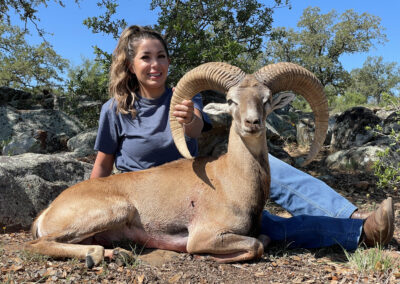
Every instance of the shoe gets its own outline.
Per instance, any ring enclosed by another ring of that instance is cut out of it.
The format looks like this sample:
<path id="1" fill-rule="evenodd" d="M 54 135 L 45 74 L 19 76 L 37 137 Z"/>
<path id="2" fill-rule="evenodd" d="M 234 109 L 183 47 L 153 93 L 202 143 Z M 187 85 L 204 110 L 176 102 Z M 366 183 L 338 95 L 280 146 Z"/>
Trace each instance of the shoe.
<path id="1" fill-rule="evenodd" d="M 371 214 L 371 212 L 364 212 L 356 210 L 357 211 L 354 211 L 352 215 L 349 217 L 352 219 L 362 219 L 364 220 L 368 218 Z"/>
<path id="2" fill-rule="evenodd" d="M 390 242 L 393 237 L 394 229 L 394 218 L 393 201 L 391 197 L 389 197 L 380 204 L 379 208 L 372 213 L 365 221 L 363 227 L 363 236 L 362 241 L 368 246 L 373 247 L 377 245 L 386 245 Z"/>

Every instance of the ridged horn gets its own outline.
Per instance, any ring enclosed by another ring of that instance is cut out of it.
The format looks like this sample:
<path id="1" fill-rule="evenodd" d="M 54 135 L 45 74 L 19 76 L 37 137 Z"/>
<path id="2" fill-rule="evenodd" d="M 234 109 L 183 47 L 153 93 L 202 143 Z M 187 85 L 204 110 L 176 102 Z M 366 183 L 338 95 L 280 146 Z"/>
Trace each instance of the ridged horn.
<path id="1" fill-rule="evenodd" d="M 284 91 L 292 91 L 303 96 L 310 105 L 314 114 L 315 120 L 315 131 L 314 138 L 310 150 L 306 159 L 302 164 L 304 166 L 311 162 L 314 157 L 316 156 L 324 142 L 327 133 L 329 116 L 327 99 L 324 93 L 322 85 L 315 75 L 306 69 L 293 63 L 284 62 L 280 63 L 268 65 L 255 72 L 254 74 L 257 80 L 261 82 L 269 88 L 273 94 Z"/>
<path id="2" fill-rule="evenodd" d="M 179 81 L 175 89 L 171 100 L 169 117 L 170 121 L 170 126 L 173 139 L 178 150 L 182 156 L 189 159 L 193 158 L 188 150 L 185 139 L 182 125 L 177 121 L 175 116 L 172 115 L 175 105 L 180 103 L 184 100 L 190 100 L 197 94 L 202 91 L 209 90 L 213 90 L 225 93 L 232 87 L 236 85 L 244 78 L 245 74 L 240 68 L 221 62 L 209 62 L 199 66 L 186 73 Z"/>

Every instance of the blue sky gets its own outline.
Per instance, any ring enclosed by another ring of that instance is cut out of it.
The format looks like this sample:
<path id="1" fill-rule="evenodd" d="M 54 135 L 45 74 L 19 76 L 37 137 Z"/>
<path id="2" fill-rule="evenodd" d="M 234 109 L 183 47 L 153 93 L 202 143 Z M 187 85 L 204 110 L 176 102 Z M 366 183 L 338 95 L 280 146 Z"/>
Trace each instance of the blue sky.
<path id="1" fill-rule="evenodd" d="M 280 8 L 275 10 L 273 26 L 295 27 L 304 9 L 310 6 L 319 6 L 323 14 L 335 9 L 339 14 L 348 9 L 353 9 L 358 13 L 366 12 L 373 15 L 378 16 L 382 19 L 381 25 L 386 28 L 385 32 L 389 41 L 383 46 L 379 46 L 367 53 L 349 55 L 341 58 L 343 66 L 348 70 L 361 67 L 367 56 L 383 56 L 385 62 L 400 62 L 400 29 L 399 20 L 400 0 L 375 1 L 369 0 L 337 0 L 333 1 L 323 0 L 291 0 L 292 9 Z M 110 52 L 114 49 L 116 42 L 112 37 L 102 34 L 94 34 L 83 25 L 82 21 L 89 16 L 95 16 L 101 13 L 94 0 L 83 0 L 79 6 L 68 0 L 65 9 L 51 2 L 47 7 L 39 8 L 40 27 L 54 35 L 47 35 L 48 41 L 52 44 L 57 53 L 70 60 L 73 65 L 80 65 L 82 57 L 89 58 L 94 58 L 92 46 L 97 45 L 101 48 Z M 121 0 L 117 12 L 119 18 L 124 18 L 128 24 L 151 25 L 156 23 L 159 12 L 150 10 L 150 0 Z M 39 39 L 34 31 L 29 39 L 29 43 L 38 43 Z M 269 5 L 273 1 L 259 0 Z"/>

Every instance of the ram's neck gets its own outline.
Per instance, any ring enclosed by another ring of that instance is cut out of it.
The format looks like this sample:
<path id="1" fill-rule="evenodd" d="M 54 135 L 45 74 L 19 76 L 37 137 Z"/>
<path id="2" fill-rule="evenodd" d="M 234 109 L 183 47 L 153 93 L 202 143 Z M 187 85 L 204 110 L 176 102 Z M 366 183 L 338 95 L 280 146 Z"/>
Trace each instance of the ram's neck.
<path id="1" fill-rule="evenodd" d="M 227 153 L 231 166 L 233 162 L 233 164 L 248 174 L 248 171 L 253 172 L 255 168 L 259 167 L 262 169 L 269 171 L 268 162 L 268 150 L 267 145 L 266 136 L 265 132 L 256 137 L 242 137 L 238 135 L 233 125 L 232 125 L 230 130 L 229 139 L 228 149 Z"/>

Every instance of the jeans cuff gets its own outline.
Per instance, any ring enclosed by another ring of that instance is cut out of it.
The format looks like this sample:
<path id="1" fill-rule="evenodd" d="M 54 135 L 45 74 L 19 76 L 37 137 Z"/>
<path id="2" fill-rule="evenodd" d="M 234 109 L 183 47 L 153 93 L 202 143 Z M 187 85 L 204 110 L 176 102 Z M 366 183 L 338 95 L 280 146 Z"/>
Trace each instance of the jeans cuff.
<path id="1" fill-rule="evenodd" d="M 358 209 L 356 206 L 349 202 L 348 205 L 338 212 L 338 214 L 334 217 L 339 218 L 350 218 L 354 211 Z"/>

